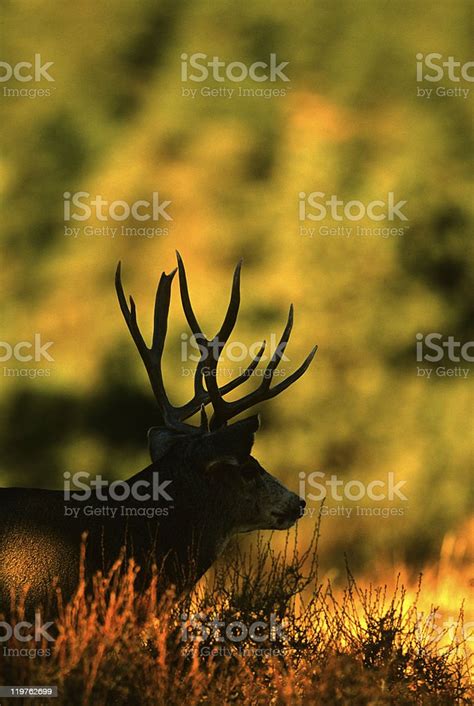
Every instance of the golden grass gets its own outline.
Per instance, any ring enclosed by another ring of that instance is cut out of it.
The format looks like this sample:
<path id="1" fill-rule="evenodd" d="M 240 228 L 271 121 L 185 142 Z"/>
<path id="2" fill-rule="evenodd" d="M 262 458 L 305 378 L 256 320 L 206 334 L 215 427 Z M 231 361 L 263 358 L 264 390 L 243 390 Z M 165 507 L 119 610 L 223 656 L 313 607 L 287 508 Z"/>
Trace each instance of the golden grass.
<path id="1" fill-rule="evenodd" d="M 193 594 L 177 597 L 171 589 L 159 596 L 157 573 L 145 593 L 136 591 L 137 565 L 118 559 L 107 575 L 97 575 L 88 589 L 83 576 L 70 603 L 58 603 L 59 615 L 51 657 L 32 658 L 1 655 L 0 664 L 3 684 L 57 684 L 60 704 L 132 704 L 170 706 L 177 704 L 329 704 L 471 704 L 468 680 L 469 650 L 472 637 L 463 632 L 463 614 L 458 604 L 454 629 L 441 626 L 428 590 L 428 603 L 421 584 L 407 591 L 396 578 L 391 586 L 374 587 L 355 580 L 348 568 L 346 586 L 336 590 L 330 583 L 318 581 L 317 533 L 303 552 L 288 538 L 284 550 L 276 554 L 269 541 L 258 539 L 256 545 L 244 553 L 238 547 L 199 584 Z M 262 641 L 231 639 L 240 632 L 225 633 L 229 625 L 238 621 L 247 628 L 258 620 L 265 621 Z M 192 639 L 200 634 L 199 626 L 215 618 L 223 624 L 203 641 Z M 273 614 L 273 625 L 282 625 L 282 631 L 267 630 Z M 12 649 L 26 646 L 12 639 L 7 646 Z M 21 619 L 24 613 L 22 605 L 17 606 L 16 619 Z M 44 641 L 35 647 L 52 648 Z M 451 595 L 451 608 L 458 597 Z"/>

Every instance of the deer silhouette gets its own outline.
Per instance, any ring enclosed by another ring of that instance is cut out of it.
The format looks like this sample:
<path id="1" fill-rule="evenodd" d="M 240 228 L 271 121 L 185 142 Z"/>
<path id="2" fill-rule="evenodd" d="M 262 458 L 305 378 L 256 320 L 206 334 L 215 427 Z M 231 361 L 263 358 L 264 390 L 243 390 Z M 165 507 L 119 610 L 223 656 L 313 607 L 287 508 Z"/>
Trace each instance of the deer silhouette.
<path id="1" fill-rule="evenodd" d="M 148 436 L 152 464 L 113 489 L 113 485 L 82 491 L 68 487 L 67 491 L 19 488 L 0 488 L 0 613 L 7 613 L 11 598 L 28 587 L 28 607 L 51 606 L 53 583 L 57 584 L 65 599 L 71 596 L 78 582 L 81 539 L 87 534 L 85 569 L 89 577 L 97 571 L 106 571 L 122 551 L 141 566 L 140 579 L 146 586 L 153 566 L 158 567 L 163 585 L 174 584 L 180 591 L 192 586 L 212 564 L 233 534 L 263 529 L 277 530 L 290 528 L 300 516 L 305 503 L 263 468 L 251 454 L 255 434 L 259 428 L 259 416 L 254 415 L 229 424 L 230 420 L 254 406 L 276 396 L 301 377 L 311 363 L 317 348 L 313 349 L 298 369 L 272 387 L 273 376 L 286 348 L 293 324 L 292 305 L 280 342 L 263 372 L 259 386 L 239 399 L 228 401 L 225 396 L 250 378 L 264 354 L 265 342 L 241 375 L 219 388 L 217 376 L 218 361 L 236 323 L 240 302 L 241 261 L 235 269 L 228 308 L 222 325 L 213 340 L 205 337 L 192 308 L 183 260 L 177 252 L 177 268 L 169 274 L 162 273 L 157 290 L 154 311 L 154 328 L 151 346 L 147 346 L 139 329 L 133 297 L 127 302 L 122 285 L 120 262 L 117 268 L 115 282 L 120 308 L 147 371 L 160 414 L 160 425 L 150 428 Z M 195 369 L 193 398 L 181 406 L 173 406 L 166 392 L 161 369 L 170 303 L 172 282 L 177 271 L 184 315 L 201 353 Z M 200 422 L 197 427 L 185 421 L 200 412 Z M 211 404 L 212 416 L 208 419 L 206 407 Z"/>

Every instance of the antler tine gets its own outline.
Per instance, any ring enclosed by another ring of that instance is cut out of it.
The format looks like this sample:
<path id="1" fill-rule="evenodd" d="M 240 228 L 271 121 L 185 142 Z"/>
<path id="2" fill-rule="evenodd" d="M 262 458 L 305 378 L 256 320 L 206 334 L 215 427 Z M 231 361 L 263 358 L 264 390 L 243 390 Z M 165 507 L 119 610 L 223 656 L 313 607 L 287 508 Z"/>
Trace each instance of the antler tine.
<path id="1" fill-rule="evenodd" d="M 266 341 L 263 341 L 261 348 L 259 350 L 248 366 L 243 372 L 242 374 L 222 387 L 219 392 L 223 395 L 233 390 L 241 384 L 249 379 L 250 376 L 255 369 L 258 365 L 263 355 L 266 345 Z"/>
<path id="2" fill-rule="evenodd" d="M 121 265 L 119 261 L 116 272 L 115 281 L 116 290 L 121 310 L 130 332 L 147 371 L 151 386 L 158 404 L 165 425 L 171 428 L 180 429 L 188 428 L 179 418 L 174 407 L 169 402 L 164 385 L 161 367 L 161 361 L 166 333 L 171 291 L 171 284 L 177 270 L 168 275 L 162 273 L 158 287 L 155 302 L 154 331 L 151 349 L 147 346 L 140 331 L 137 320 L 135 302 L 130 295 L 130 309 L 127 303 L 121 279 Z"/>
<path id="3" fill-rule="evenodd" d="M 298 369 L 291 374 L 286 378 L 276 385 L 270 390 L 273 394 L 270 396 L 272 397 L 276 396 L 281 392 L 289 387 L 305 373 L 312 361 L 318 349 L 318 345 L 315 345 Z"/>
<path id="4" fill-rule="evenodd" d="M 177 260 L 178 264 L 181 299 L 184 312 L 189 326 L 190 326 L 191 330 L 195 336 L 203 336 L 202 332 L 193 310 L 190 299 L 187 281 L 184 265 L 180 253 L 176 251 Z"/>
<path id="5" fill-rule="evenodd" d="M 207 341 L 209 362 L 207 366 L 202 368 L 203 373 L 212 406 L 214 410 L 214 415 L 221 416 L 225 407 L 225 402 L 222 397 L 223 392 L 219 389 L 217 379 L 217 368 L 220 355 L 236 323 L 240 302 L 240 277 L 242 261 L 241 259 L 235 268 L 233 279 L 229 304 L 222 326 L 212 341 Z"/>
<path id="6" fill-rule="evenodd" d="M 200 414 L 200 428 L 204 431 L 209 431 L 209 424 L 204 404 L 201 405 Z"/>
<path id="7" fill-rule="evenodd" d="M 218 340 L 221 343 L 225 343 L 228 339 L 235 325 L 237 319 L 240 303 L 240 276 L 243 259 L 241 259 L 237 265 L 234 272 L 230 299 L 227 311 L 222 325 L 214 340 Z M 190 298 L 185 269 L 180 253 L 176 251 L 178 264 L 181 298 L 184 312 L 189 325 L 194 335 L 198 335 L 205 338 L 193 310 Z"/>
<path id="8" fill-rule="evenodd" d="M 141 355 L 147 348 L 147 347 L 138 327 L 136 319 L 136 311 L 133 299 L 130 296 L 130 309 L 129 309 L 121 280 L 121 262 L 119 261 L 116 271 L 115 278 L 115 283 L 116 291 L 122 313 L 126 322 L 133 339 Z"/>
<path id="9" fill-rule="evenodd" d="M 292 330 L 294 317 L 293 305 L 290 306 L 287 322 L 279 343 L 271 359 L 265 369 L 262 381 L 258 388 L 239 400 L 227 402 L 221 397 L 217 400 L 215 405 L 211 395 L 214 409 L 214 413 L 210 423 L 210 428 L 215 429 L 226 424 L 229 419 L 257 404 L 271 399 L 287 388 L 302 376 L 309 366 L 315 356 L 318 346 L 314 347 L 297 370 L 272 388 L 271 384 L 273 376 L 286 348 Z M 224 393 L 224 388 L 219 392 Z M 215 386 L 213 392 L 215 397 Z M 229 383 L 227 387 L 233 383 Z"/>
<path id="10" fill-rule="evenodd" d="M 201 358 L 196 367 L 194 379 L 194 398 L 180 409 L 181 419 L 186 419 L 197 411 L 202 403 L 206 403 L 210 401 L 215 409 L 219 407 L 222 394 L 236 387 L 248 378 L 243 375 L 238 377 L 227 390 L 219 390 L 217 383 L 217 367 L 220 354 L 234 327 L 237 319 L 240 303 L 240 278 L 242 259 L 237 265 L 234 272 L 229 303 L 223 323 L 219 331 L 211 341 L 204 335 L 195 315 L 192 307 L 184 264 L 179 252 L 176 251 L 178 265 L 180 289 L 182 304 L 186 319 L 194 335 L 198 340 L 202 353 Z M 261 354 L 249 366 L 251 372 L 257 364 Z M 203 379 L 205 379 L 207 389 L 204 388 Z"/>
<path id="11" fill-rule="evenodd" d="M 222 401 L 223 404 L 219 405 L 219 414 L 214 413 L 210 423 L 211 430 L 216 429 L 226 424 L 229 419 L 245 411 L 256 404 L 272 399 L 290 386 L 303 375 L 312 361 L 319 346 L 314 346 L 300 367 L 285 379 L 272 388 L 265 386 L 265 378 L 262 382 L 259 387 L 239 400 L 231 402 Z"/>
<path id="12" fill-rule="evenodd" d="M 286 325 L 276 349 L 265 370 L 262 383 L 269 389 L 274 372 L 278 365 L 283 355 L 289 340 L 293 326 L 294 316 L 293 303 L 290 306 Z"/>
<path id="13" fill-rule="evenodd" d="M 167 330 L 169 309 L 171 296 L 171 288 L 172 282 L 177 271 L 177 267 L 168 275 L 162 273 L 156 293 L 154 315 L 154 325 L 152 345 L 152 351 L 159 360 L 163 352 Z"/>
<path id="14" fill-rule="evenodd" d="M 179 408 L 180 416 L 182 421 L 186 420 L 198 411 L 203 404 L 207 404 L 210 400 L 209 393 L 204 387 L 202 382 L 203 376 L 201 369 L 204 363 L 199 362 L 197 366 L 201 366 L 200 370 L 200 374 L 195 376 L 195 394 L 192 400 Z M 261 347 L 246 369 L 237 377 L 219 389 L 221 395 L 227 394 L 248 380 L 260 361 L 264 352 L 266 345 L 264 341 Z"/>
<path id="15" fill-rule="evenodd" d="M 240 375 L 218 389 L 221 395 L 225 395 L 241 385 L 248 380 L 260 361 L 265 350 L 266 342 L 265 340 L 261 346 L 259 351 Z M 209 394 L 202 384 L 202 373 L 199 378 L 200 384 L 199 388 L 195 387 L 195 397 L 180 408 L 180 417 L 183 421 L 199 411 L 199 405 L 206 404 L 209 402 Z"/>
<path id="16" fill-rule="evenodd" d="M 218 333 L 215 337 L 222 345 L 226 343 L 233 329 L 234 329 L 237 318 L 240 305 L 240 277 L 243 260 L 241 259 L 237 265 L 234 272 L 230 299 L 227 311 L 222 325 Z"/>
<path id="17" fill-rule="evenodd" d="M 205 360 L 202 355 L 201 344 L 205 347 L 207 355 L 209 355 L 209 343 L 203 333 L 195 315 L 191 303 L 184 264 L 179 251 L 175 250 L 178 264 L 180 292 L 183 309 L 188 324 L 200 347 L 201 353 L 201 358 L 196 367 L 194 378 L 194 395 L 193 399 L 179 409 L 180 417 L 183 420 L 191 416 L 209 401 L 209 396 L 203 385 L 203 375 L 202 370 Z"/>

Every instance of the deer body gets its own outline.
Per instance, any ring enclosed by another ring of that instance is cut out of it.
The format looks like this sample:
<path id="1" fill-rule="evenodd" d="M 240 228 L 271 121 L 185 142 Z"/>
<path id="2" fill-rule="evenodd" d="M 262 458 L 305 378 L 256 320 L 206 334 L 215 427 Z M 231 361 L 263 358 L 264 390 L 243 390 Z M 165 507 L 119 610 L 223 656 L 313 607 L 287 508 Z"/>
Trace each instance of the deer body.
<path id="1" fill-rule="evenodd" d="M 272 375 L 284 351 L 292 325 L 292 309 L 278 350 L 270 360 L 260 387 L 239 400 L 226 402 L 223 395 L 247 379 L 247 373 L 219 389 L 216 374 L 218 356 L 209 352 L 221 351 L 235 323 L 238 311 L 240 265 L 236 270 L 229 307 L 221 330 L 211 342 L 204 338 L 191 307 L 184 268 L 178 255 L 181 296 L 186 316 L 196 339 L 200 336 L 203 354 L 196 368 L 194 397 L 184 407 L 173 407 L 167 398 L 161 374 L 161 360 L 166 332 L 171 282 L 175 273 L 162 275 L 155 302 L 155 327 L 151 349 L 146 347 L 138 328 L 133 300 L 128 307 L 123 292 L 118 268 L 116 283 L 120 306 L 147 370 L 160 410 L 162 423 L 148 432 L 152 464 L 124 482 L 130 491 L 123 502 L 110 493 L 92 494 L 85 499 L 75 492 L 65 495 L 63 491 L 17 488 L 0 489 L 0 614 L 8 611 L 11 596 L 18 596 L 25 586 L 29 587 L 27 606 L 51 605 L 55 581 L 66 601 L 78 584 L 82 536 L 87 533 L 85 567 L 87 578 L 97 571 L 107 571 L 123 550 L 141 566 L 140 579 L 146 585 L 153 565 L 157 566 L 164 585 L 175 584 L 180 591 L 193 585 L 212 564 L 229 539 L 235 534 L 260 529 L 283 529 L 291 527 L 300 515 L 304 502 L 263 469 L 251 453 L 255 433 L 259 427 L 259 418 L 255 415 L 229 425 L 228 420 L 256 403 L 274 396 L 303 374 L 314 355 L 314 350 L 300 368 L 288 378 L 271 388 Z M 162 487 L 161 494 L 143 499 L 142 488 Z M 201 410 L 201 426 L 191 426 L 183 421 Z M 209 424 L 204 408 L 210 402 L 215 412 Z M 248 367 L 250 372 L 257 366 L 264 347 Z"/>

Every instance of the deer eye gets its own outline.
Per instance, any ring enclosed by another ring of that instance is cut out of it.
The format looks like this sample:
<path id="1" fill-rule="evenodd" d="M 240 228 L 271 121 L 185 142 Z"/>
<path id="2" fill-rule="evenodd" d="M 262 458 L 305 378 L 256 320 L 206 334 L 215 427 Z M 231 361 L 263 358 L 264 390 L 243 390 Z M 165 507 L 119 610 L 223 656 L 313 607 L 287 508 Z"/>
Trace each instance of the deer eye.
<path id="1" fill-rule="evenodd" d="M 233 471 L 235 472 L 239 464 L 237 460 L 231 457 L 226 458 L 219 458 L 214 460 L 210 462 L 206 465 L 206 471 L 211 471 L 217 469 Z"/>

